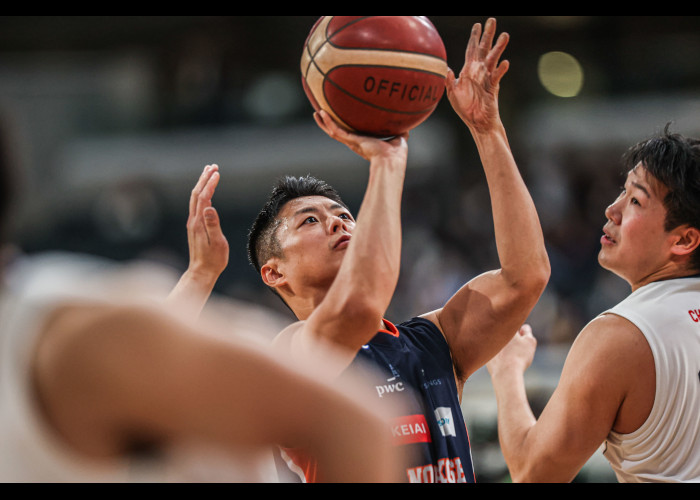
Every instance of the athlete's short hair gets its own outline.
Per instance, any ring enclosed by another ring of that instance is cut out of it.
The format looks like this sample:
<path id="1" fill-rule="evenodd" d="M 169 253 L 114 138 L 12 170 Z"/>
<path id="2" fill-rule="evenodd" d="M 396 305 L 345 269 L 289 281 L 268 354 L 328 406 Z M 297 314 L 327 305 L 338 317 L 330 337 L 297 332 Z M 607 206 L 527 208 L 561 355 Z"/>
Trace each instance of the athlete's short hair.
<path id="1" fill-rule="evenodd" d="M 279 213 L 287 203 L 294 199 L 307 196 L 322 196 L 330 199 L 347 209 L 347 205 L 343 201 L 337 191 L 327 183 L 310 175 L 301 177 L 285 176 L 277 180 L 266 203 L 256 217 L 248 233 L 247 250 L 249 261 L 259 274 L 262 265 L 271 257 L 282 257 L 282 251 L 277 236 L 277 230 L 280 224 Z"/>
<path id="2" fill-rule="evenodd" d="M 668 231 L 685 224 L 700 230 L 700 140 L 686 137 L 676 133 L 670 133 L 670 122 L 660 134 L 643 141 L 631 147 L 624 155 L 625 166 L 629 170 L 641 163 L 647 172 L 664 185 L 669 190 L 663 202 L 666 209 L 665 230 Z M 691 266 L 700 271 L 700 248 L 691 255 Z"/>

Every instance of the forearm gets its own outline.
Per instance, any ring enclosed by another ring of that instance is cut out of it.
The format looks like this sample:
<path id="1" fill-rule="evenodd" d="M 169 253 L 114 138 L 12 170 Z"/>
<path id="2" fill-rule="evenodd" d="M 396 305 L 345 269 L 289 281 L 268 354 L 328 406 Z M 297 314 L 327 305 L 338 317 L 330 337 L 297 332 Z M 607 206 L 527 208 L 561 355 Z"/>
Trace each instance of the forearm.
<path id="1" fill-rule="evenodd" d="M 204 308 L 214 288 L 217 278 L 205 273 L 201 273 L 188 269 L 181 277 L 166 299 L 165 304 L 171 310 L 181 315 L 185 318 L 196 319 Z"/>
<path id="2" fill-rule="evenodd" d="M 481 158 L 491 197 L 495 237 L 502 273 L 513 285 L 546 282 L 549 276 L 550 268 L 538 215 L 533 201 L 519 171 L 508 142 L 506 131 L 499 120 L 492 128 L 471 131 Z"/>
<path id="3" fill-rule="evenodd" d="M 369 179 L 364 198 L 357 217 L 357 223 L 346 255 L 329 294 L 331 298 L 337 293 L 339 297 L 354 304 L 365 303 L 382 314 L 389 305 L 399 278 L 401 246 L 401 217 L 400 212 L 405 169 L 405 158 L 381 157 L 371 161 Z"/>
<path id="4" fill-rule="evenodd" d="M 492 381 L 498 408 L 498 434 L 502 452 L 512 477 L 514 481 L 518 481 L 522 478 L 527 465 L 529 448 L 527 444 L 530 431 L 535 427 L 536 419 L 531 409 L 527 396 L 523 373 L 513 370 L 504 369 L 499 374 L 492 374 Z"/>
<path id="5" fill-rule="evenodd" d="M 347 347 L 353 352 L 366 343 L 376 334 L 394 293 L 399 277 L 401 246 L 400 210 L 405 166 L 405 161 L 382 157 L 371 162 L 369 180 L 350 243 L 334 281 L 321 304 L 308 319 L 305 328 L 323 337 L 332 338 L 334 343 Z"/>
<path id="6" fill-rule="evenodd" d="M 348 273 L 362 293 L 370 293 L 384 310 L 391 301 L 399 275 L 402 237 L 401 220 L 401 204 L 405 172 L 405 159 L 381 158 L 371 163 L 368 185 L 358 216 L 358 222 L 349 251 L 348 268 L 340 271 Z"/>

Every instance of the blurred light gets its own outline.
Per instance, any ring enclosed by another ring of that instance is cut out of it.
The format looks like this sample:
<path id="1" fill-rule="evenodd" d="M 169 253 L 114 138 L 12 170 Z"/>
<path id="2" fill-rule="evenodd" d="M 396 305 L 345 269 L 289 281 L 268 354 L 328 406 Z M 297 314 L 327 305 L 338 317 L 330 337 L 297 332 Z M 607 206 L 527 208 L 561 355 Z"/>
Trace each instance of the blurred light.
<path id="1" fill-rule="evenodd" d="M 299 83 L 295 77 L 282 73 L 271 73 L 262 76 L 255 82 L 244 98 L 244 106 L 253 117 L 265 119 L 278 119 L 290 116 L 297 112 L 304 103 Z"/>
<path id="2" fill-rule="evenodd" d="M 538 65 L 538 76 L 545 89 L 554 95 L 560 97 L 574 97 L 579 94 L 582 88 L 584 79 L 583 70 L 577 59 L 568 53 L 553 51 L 545 54 L 540 57 Z"/>

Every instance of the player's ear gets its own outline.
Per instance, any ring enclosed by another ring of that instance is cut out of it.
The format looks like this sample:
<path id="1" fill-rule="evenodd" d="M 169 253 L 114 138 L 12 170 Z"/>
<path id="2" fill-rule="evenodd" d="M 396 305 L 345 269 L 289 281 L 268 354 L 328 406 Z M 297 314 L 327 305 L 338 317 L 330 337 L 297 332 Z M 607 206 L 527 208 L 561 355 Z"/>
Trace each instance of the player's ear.
<path id="1" fill-rule="evenodd" d="M 696 250 L 700 245 L 700 230 L 691 226 L 682 226 L 673 231 L 675 232 L 676 238 L 671 250 L 672 254 L 679 256 L 688 255 Z"/>
<path id="2" fill-rule="evenodd" d="M 280 269 L 276 258 L 271 258 L 262 266 L 260 271 L 263 282 L 269 287 L 276 288 L 286 283 L 286 278 Z"/>

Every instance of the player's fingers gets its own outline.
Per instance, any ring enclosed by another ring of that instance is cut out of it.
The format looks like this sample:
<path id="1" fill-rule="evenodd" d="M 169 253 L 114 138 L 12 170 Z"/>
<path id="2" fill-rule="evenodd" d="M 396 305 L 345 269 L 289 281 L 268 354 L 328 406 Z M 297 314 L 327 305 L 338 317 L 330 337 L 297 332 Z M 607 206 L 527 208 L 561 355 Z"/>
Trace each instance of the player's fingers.
<path id="1" fill-rule="evenodd" d="M 496 67 L 505 49 L 508 44 L 510 38 L 509 34 L 504 32 L 499 37 L 497 41 L 495 46 L 489 52 L 485 59 L 485 63 L 489 71 L 493 71 Z"/>
<path id="2" fill-rule="evenodd" d="M 475 23 L 472 29 L 469 41 L 467 45 L 465 56 L 465 63 L 463 68 L 462 73 L 467 69 L 469 63 L 476 58 L 479 41 L 481 35 L 482 27 L 480 23 Z"/>
<path id="3" fill-rule="evenodd" d="M 499 65 L 497 69 L 492 73 L 491 80 L 491 85 L 494 86 L 498 85 L 503 77 L 507 72 L 509 68 L 509 61 L 503 60 Z"/>
<path id="4" fill-rule="evenodd" d="M 221 230 L 220 225 L 220 221 L 219 216 L 217 210 L 213 207 L 207 207 L 203 212 L 203 214 L 205 225 L 208 231 L 212 230 L 219 231 Z"/>
<path id="5" fill-rule="evenodd" d="M 200 209 L 205 208 L 210 205 L 215 191 L 220 179 L 220 175 L 218 171 L 213 171 L 198 196 L 200 205 Z"/>
<path id="6" fill-rule="evenodd" d="M 204 225 L 206 229 L 209 244 L 214 244 L 223 248 L 227 245 L 226 239 L 221 227 L 219 214 L 214 207 L 209 207 L 204 210 Z"/>
<path id="7" fill-rule="evenodd" d="M 529 324 L 525 324 L 520 327 L 518 334 L 523 335 L 523 336 L 532 335 L 532 329 L 530 325 Z"/>
<path id="8" fill-rule="evenodd" d="M 199 195 L 206 184 L 214 168 L 212 165 L 206 165 L 203 170 L 196 184 L 191 192 L 190 201 L 189 207 L 190 215 L 193 215 L 196 211 Z"/>
<path id="9" fill-rule="evenodd" d="M 480 48 L 484 54 L 488 52 L 491 49 L 496 30 L 496 20 L 493 18 L 488 18 L 486 22 L 484 27 L 483 34 L 480 41 Z"/>

